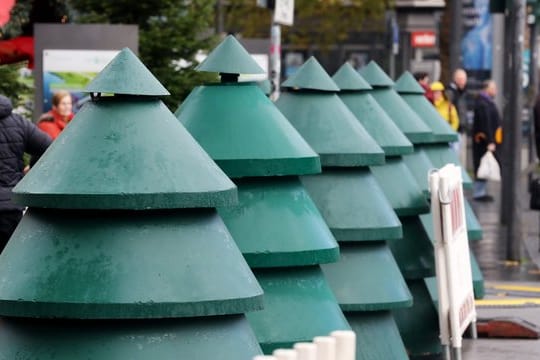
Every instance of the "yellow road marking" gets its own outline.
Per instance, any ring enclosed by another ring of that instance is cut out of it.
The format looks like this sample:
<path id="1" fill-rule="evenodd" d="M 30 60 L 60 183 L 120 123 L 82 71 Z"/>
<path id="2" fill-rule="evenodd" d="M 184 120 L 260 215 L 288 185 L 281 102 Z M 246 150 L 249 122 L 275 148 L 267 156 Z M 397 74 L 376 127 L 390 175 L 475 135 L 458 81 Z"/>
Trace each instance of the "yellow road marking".
<path id="1" fill-rule="evenodd" d="M 540 305 L 540 298 L 520 298 L 518 299 L 489 299 L 475 300 L 475 304 L 477 307 L 488 306 L 514 306 L 534 304 L 535 305 Z"/>
<path id="2" fill-rule="evenodd" d="M 540 286 L 536 287 L 537 286 L 524 286 L 516 285 L 494 284 L 486 284 L 486 289 L 490 289 L 503 290 L 511 291 L 532 292 L 536 292 L 540 293 Z"/>

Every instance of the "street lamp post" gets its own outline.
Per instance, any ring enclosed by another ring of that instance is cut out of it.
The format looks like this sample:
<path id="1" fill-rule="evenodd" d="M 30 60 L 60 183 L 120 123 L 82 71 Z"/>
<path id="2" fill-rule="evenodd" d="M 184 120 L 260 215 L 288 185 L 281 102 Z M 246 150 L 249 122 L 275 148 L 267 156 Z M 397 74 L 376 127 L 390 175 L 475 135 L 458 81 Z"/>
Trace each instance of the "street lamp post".
<path id="1" fill-rule="evenodd" d="M 507 101 L 504 108 L 503 127 L 504 138 L 502 160 L 502 188 L 501 217 L 506 226 L 506 259 L 520 261 L 522 236 L 521 227 L 521 210 L 519 193 L 521 188 L 520 183 L 521 164 L 522 124 L 523 94 L 522 96 L 523 35 L 525 12 L 525 0 L 512 0 L 507 2 L 507 35 L 505 43 L 505 82 L 504 91 Z"/>

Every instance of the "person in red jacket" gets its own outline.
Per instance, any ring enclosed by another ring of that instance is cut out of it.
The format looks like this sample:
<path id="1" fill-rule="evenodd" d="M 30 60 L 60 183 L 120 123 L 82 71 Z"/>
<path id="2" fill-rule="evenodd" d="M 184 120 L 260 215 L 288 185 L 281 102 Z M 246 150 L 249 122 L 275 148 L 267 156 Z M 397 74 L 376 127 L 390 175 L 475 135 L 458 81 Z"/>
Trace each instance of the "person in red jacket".
<path id="1" fill-rule="evenodd" d="M 414 75 L 415 78 L 423 89 L 424 89 L 425 93 L 424 94 L 427 99 L 432 103 L 434 103 L 434 97 L 433 92 L 430 87 L 430 80 L 429 76 L 427 72 L 416 72 Z"/>
<path id="2" fill-rule="evenodd" d="M 57 138 L 61 131 L 62 131 L 69 121 L 71 121 L 74 115 L 72 111 L 72 100 L 71 95 L 69 92 L 61 90 L 54 94 L 52 100 L 52 110 L 42 115 L 39 119 L 37 124 L 40 129 L 48 134 L 53 140 Z"/>

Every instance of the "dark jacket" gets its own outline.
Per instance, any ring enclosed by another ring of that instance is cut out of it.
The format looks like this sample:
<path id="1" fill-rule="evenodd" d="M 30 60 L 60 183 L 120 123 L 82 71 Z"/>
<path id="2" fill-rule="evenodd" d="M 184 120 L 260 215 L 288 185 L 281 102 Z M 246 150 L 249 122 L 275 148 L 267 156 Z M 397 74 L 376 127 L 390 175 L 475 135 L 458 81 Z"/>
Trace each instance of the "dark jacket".
<path id="1" fill-rule="evenodd" d="M 540 94 L 536 99 L 533 110 L 534 128 L 536 151 L 538 159 L 540 159 Z"/>
<path id="2" fill-rule="evenodd" d="M 499 112 L 493 100 L 486 93 L 480 93 L 475 101 L 473 127 L 472 131 L 473 143 L 473 163 L 476 174 L 482 155 L 483 156 L 487 150 L 487 146 L 491 143 L 497 144 L 496 137 L 497 130 L 501 125 L 501 121 Z"/>
<path id="3" fill-rule="evenodd" d="M 38 157 L 43 153 L 52 141 L 50 137 L 39 129 L 31 122 L 26 120 L 19 115 L 12 112 L 12 106 L 11 102 L 7 97 L 0 95 L 0 211 L 22 209 L 11 201 L 11 190 L 23 176 L 24 165 L 23 160 L 23 155 L 25 152 Z"/>
<path id="4" fill-rule="evenodd" d="M 466 93 L 466 89 L 459 89 L 455 83 L 451 82 L 446 88 L 445 93 L 448 99 L 456 108 L 460 122 L 460 126 L 458 131 L 468 133 L 467 114 Z"/>

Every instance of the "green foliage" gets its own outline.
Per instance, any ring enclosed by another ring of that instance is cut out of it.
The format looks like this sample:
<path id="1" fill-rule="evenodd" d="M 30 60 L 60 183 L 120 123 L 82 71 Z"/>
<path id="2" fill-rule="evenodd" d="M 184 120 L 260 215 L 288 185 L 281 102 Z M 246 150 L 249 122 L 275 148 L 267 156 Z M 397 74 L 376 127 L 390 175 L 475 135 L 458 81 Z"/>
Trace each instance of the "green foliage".
<path id="1" fill-rule="evenodd" d="M 393 1 L 369 0 L 295 0 L 295 18 L 293 27 L 286 26 L 282 27 L 284 42 L 296 45 L 318 45 L 324 49 L 336 43 L 343 42 L 351 32 L 361 31 L 365 19 L 383 18 L 385 10 L 394 2 Z M 268 37 L 271 19 L 271 10 L 256 8 L 256 2 L 251 0 L 230 0 L 226 20 L 227 28 L 231 31 L 242 33 L 246 37 Z"/>
<path id="2" fill-rule="evenodd" d="M 23 31 L 23 27 L 29 22 L 29 15 L 31 7 L 31 2 L 28 0 L 18 0 L 10 11 L 10 18 L 9 22 L 0 28 L 0 39 L 9 39 L 21 35 Z"/>
<path id="3" fill-rule="evenodd" d="M 17 0 L 10 13 L 10 21 L 2 28 L 0 28 L 0 38 L 7 39 L 22 35 L 29 36 L 33 36 L 33 25 L 36 23 L 61 23 L 69 20 L 67 14 L 68 13 L 67 0 Z"/>
<path id="4" fill-rule="evenodd" d="M 79 14 L 75 22 L 89 23 L 135 24 L 139 26 L 139 55 L 142 61 L 169 91 L 172 95 L 163 99 L 173 111 L 195 86 L 207 81 L 211 75 L 194 71 L 196 64 L 195 56 L 199 50 L 206 51 L 214 45 L 214 39 L 208 33 L 213 24 L 214 1 L 205 0 L 192 0 L 188 1 L 168 0 L 117 0 L 113 1 L 93 0 L 69 0 L 70 5 Z M 182 59 L 182 69 L 178 66 Z"/>
<path id="5" fill-rule="evenodd" d="M 16 106 L 23 105 L 27 105 L 27 101 L 31 101 L 33 94 L 33 88 L 27 84 L 23 82 L 19 74 L 19 70 L 24 67 L 26 67 L 26 63 L 15 63 L 17 64 L 0 65 L 0 93 L 10 98 L 15 108 Z"/>

